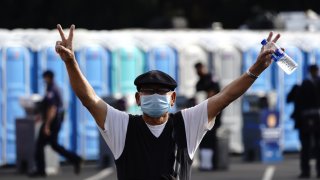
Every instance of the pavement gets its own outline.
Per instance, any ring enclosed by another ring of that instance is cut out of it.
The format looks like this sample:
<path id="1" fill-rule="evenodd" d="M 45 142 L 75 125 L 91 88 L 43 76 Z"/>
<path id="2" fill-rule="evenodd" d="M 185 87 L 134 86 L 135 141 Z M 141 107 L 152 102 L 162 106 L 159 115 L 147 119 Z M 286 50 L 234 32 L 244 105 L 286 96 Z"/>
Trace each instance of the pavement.
<path id="1" fill-rule="evenodd" d="M 296 153 L 292 154 L 285 154 L 282 162 L 271 164 L 265 164 L 257 161 L 251 162 L 244 162 L 242 157 L 238 155 L 230 155 L 230 162 L 229 166 L 227 170 L 221 170 L 206 172 L 200 171 L 196 168 L 193 168 L 192 177 L 193 180 L 263 180 L 295 180 L 300 173 L 299 168 L 299 155 Z M 36 179 L 59 180 L 101 180 L 99 179 L 108 180 L 117 180 L 115 171 L 114 167 L 105 168 L 105 169 L 98 168 L 97 162 L 85 162 L 85 163 L 80 175 L 75 175 L 73 172 L 73 167 L 69 164 L 61 164 L 60 168 L 59 173 L 54 175 L 50 175 L 45 178 L 38 178 Z M 0 167 L 0 180 L 21 180 L 25 179 L 29 180 L 34 178 L 30 178 L 25 174 L 18 173 L 15 167 L 11 166 L 12 167 Z M 313 168 L 311 180 L 316 179 L 315 168 L 315 161 L 312 159 L 311 164 Z"/>

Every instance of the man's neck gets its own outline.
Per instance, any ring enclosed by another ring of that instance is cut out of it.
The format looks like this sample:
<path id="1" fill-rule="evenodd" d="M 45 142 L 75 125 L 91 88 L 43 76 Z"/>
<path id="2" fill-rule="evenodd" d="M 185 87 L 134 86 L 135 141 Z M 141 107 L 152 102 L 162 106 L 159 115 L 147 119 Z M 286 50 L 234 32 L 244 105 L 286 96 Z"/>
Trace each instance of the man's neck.
<path id="1" fill-rule="evenodd" d="M 144 113 L 142 117 L 145 122 L 150 125 L 160 125 L 164 123 L 168 120 L 169 116 L 169 113 L 165 113 L 164 115 L 158 118 L 154 118 L 149 116 L 145 114 Z"/>

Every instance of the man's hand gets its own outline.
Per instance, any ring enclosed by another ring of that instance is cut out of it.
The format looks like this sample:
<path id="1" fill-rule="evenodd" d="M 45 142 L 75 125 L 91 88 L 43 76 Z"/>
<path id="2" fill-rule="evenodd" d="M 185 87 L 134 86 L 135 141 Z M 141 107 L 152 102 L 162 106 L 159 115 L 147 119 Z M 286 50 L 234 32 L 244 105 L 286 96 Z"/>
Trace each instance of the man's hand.
<path id="1" fill-rule="evenodd" d="M 60 55 L 61 59 L 66 62 L 69 61 L 71 61 L 75 59 L 74 53 L 72 45 L 73 36 L 73 32 L 75 28 L 75 25 L 71 25 L 69 32 L 69 36 L 66 38 L 62 28 L 60 24 L 59 25 L 58 23 L 57 28 L 61 37 L 61 41 L 57 41 L 56 44 L 55 48 L 56 52 Z"/>
<path id="2" fill-rule="evenodd" d="M 274 50 L 267 50 L 266 51 L 265 46 L 262 46 L 260 53 L 255 64 L 250 68 L 250 72 L 258 76 L 261 73 L 272 63 L 272 59 L 271 57 L 274 52 Z M 280 37 L 280 34 L 277 34 L 273 39 L 273 32 L 270 32 L 267 39 L 268 42 L 276 43 Z"/>

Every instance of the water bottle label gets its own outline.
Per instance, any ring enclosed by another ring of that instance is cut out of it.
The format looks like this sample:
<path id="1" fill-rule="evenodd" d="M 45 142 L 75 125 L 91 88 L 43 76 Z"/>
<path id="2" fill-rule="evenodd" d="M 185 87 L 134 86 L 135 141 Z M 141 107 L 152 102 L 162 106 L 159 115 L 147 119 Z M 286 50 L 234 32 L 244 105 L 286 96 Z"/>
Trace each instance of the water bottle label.
<path id="1" fill-rule="evenodd" d="M 278 58 L 279 63 L 281 60 L 281 63 L 285 65 L 288 69 L 288 70 L 292 71 L 297 67 L 296 63 L 292 61 L 284 56 L 282 56 L 279 60 Z"/>

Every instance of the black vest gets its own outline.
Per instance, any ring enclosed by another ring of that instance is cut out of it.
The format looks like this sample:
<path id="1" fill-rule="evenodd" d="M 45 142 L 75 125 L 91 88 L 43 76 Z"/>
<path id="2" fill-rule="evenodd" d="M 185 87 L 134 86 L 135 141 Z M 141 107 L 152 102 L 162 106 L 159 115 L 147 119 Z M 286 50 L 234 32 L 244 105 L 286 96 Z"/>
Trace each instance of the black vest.
<path id="1" fill-rule="evenodd" d="M 190 169 L 192 162 L 188 155 L 185 130 L 184 123 L 181 112 L 171 115 L 160 136 L 156 138 L 149 129 L 143 120 L 141 115 L 137 116 L 130 115 L 129 120 L 124 149 L 120 157 L 116 160 L 117 174 L 119 180 L 152 180 L 173 179 L 186 180 L 190 179 L 191 172 Z"/>

